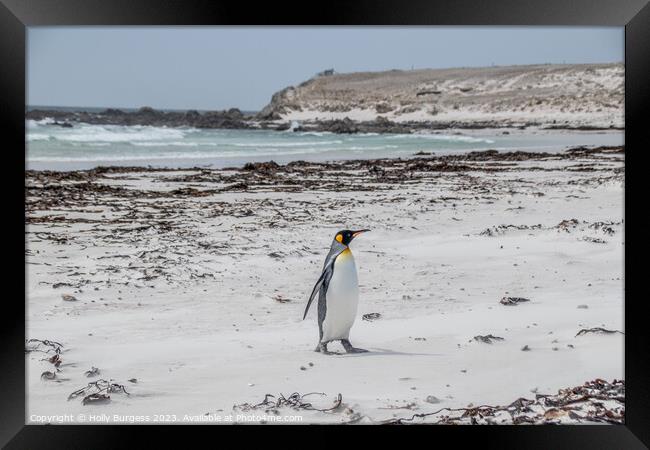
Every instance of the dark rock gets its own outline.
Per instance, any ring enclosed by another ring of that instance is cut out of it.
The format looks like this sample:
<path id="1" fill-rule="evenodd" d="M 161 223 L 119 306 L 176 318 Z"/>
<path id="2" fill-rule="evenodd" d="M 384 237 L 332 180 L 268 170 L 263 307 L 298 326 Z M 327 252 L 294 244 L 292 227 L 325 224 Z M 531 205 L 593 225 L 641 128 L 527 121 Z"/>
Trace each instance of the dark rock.
<path id="1" fill-rule="evenodd" d="M 380 114 L 388 113 L 389 112 L 393 110 L 395 108 L 387 103 L 380 103 L 375 106 L 375 108 L 376 112 Z"/>
<path id="2" fill-rule="evenodd" d="M 121 115 L 126 114 L 121 110 L 112 108 L 108 108 L 101 114 L 114 116 L 117 115 Z"/>
<path id="3" fill-rule="evenodd" d="M 348 134 L 357 133 L 358 129 L 353 121 L 347 117 L 342 120 L 338 119 L 322 123 L 323 128 L 322 131 L 328 131 L 333 133 L 342 134 Z"/>
<path id="4" fill-rule="evenodd" d="M 277 132 L 278 131 L 285 131 L 290 129 L 290 123 L 286 122 L 283 122 L 285 123 L 280 124 L 275 128 Z M 293 130 L 296 131 L 300 131 L 298 130 Z"/>
<path id="5" fill-rule="evenodd" d="M 172 111 L 168 112 L 161 111 L 145 106 L 132 113 L 110 108 L 98 113 L 91 113 L 84 111 L 33 110 L 26 112 L 25 118 L 33 120 L 54 119 L 57 126 L 70 127 L 75 123 L 84 123 L 100 125 L 138 125 L 153 126 L 211 128 L 222 129 L 248 129 L 253 127 L 245 118 L 242 112 L 236 108 L 232 108 L 226 111 L 209 111 L 202 114 L 195 110 L 189 110 L 185 112 Z"/>
<path id="6" fill-rule="evenodd" d="M 237 108 L 230 108 L 226 113 L 227 116 L 232 119 L 242 119 L 244 116 L 242 112 Z"/>
<path id="7" fill-rule="evenodd" d="M 142 106 L 144 107 L 139 108 L 137 112 L 139 114 L 141 114 L 154 115 L 159 113 L 151 107 L 147 106 Z"/>

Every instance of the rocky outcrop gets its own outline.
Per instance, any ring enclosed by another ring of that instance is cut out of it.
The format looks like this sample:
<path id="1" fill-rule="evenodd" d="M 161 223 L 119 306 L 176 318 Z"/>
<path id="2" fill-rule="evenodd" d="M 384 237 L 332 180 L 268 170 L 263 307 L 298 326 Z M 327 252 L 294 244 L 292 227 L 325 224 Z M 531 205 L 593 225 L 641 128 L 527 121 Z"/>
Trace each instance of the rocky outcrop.
<path id="1" fill-rule="evenodd" d="M 380 116 L 388 120 L 375 127 L 381 131 L 395 128 L 395 124 L 413 129 L 538 127 L 542 128 L 586 130 L 597 129 L 620 129 L 624 127 L 624 67 L 621 63 L 595 64 L 539 65 L 449 69 L 397 70 L 382 72 L 337 73 L 327 76 L 317 76 L 298 85 L 285 88 L 272 96 L 271 101 L 258 116 L 261 121 L 299 121 L 303 128 L 346 133 L 369 129 Z"/>
<path id="2" fill-rule="evenodd" d="M 271 102 L 262 109 L 256 116 L 257 119 L 262 120 L 278 120 L 282 118 L 282 114 L 284 114 L 290 109 L 300 109 L 300 106 L 296 102 L 296 88 L 291 86 L 274 93 L 271 99 Z"/>
<path id="3" fill-rule="evenodd" d="M 98 113 L 83 111 L 32 110 L 25 113 L 26 119 L 36 120 L 53 119 L 55 125 L 69 127 L 76 123 L 83 123 L 103 125 L 132 125 L 203 128 L 238 129 L 251 128 L 255 126 L 251 121 L 251 117 L 247 117 L 238 108 L 232 108 L 226 111 L 215 111 L 199 112 L 195 110 L 189 110 L 184 112 L 170 111 L 161 111 L 145 106 L 133 112 L 126 112 L 118 109 L 110 108 Z"/>
<path id="4" fill-rule="evenodd" d="M 294 131 L 309 131 L 330 132 L 340 134 L 367 133 L 409 133 L 415 129 L 411 124 L 404 124 L 393 122 L 379 115 L 375 120 L 371 121 L 356 122 L 347 117 L 343 119 L 310 122 L 295 128 Z"/>

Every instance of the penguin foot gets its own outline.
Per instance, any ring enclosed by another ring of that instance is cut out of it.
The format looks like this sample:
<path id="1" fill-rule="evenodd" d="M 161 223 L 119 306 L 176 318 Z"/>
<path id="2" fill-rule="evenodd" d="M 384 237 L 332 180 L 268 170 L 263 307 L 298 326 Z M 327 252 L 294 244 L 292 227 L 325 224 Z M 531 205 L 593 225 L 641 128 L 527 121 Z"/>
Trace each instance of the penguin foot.
<path id="1" fill-rule="evenodd" d="M 344 348 L 347 353 L 364 353 L 369 351 L 361 348 L 357 348 L 353 347 L 349 340 L 341 340 L 341 342 Z"/>
<path id="2" fill-rule="evenodd" d="M 359 348 L 351 347 L 350 349 L 346 349 L 346 352 L 349 353 L 362 353 L 369 352 L 369 350 L 361 348 Z"/>
<path id="3" fill-rule="evenodd" d="M 319 343 L 314 351 L 317 352 L 319 352 L 328 355 L 336 354 L 336 353 L 328 351 L 327 347 L 327 343 Z"/>

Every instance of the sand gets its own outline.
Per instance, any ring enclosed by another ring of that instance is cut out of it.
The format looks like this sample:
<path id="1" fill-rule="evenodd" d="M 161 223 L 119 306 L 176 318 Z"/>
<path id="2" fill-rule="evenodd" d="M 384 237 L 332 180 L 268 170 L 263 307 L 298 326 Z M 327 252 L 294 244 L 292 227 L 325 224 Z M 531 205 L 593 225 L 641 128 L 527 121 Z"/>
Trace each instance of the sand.
<path id="1" fill-rule="evenodd" d="M 56 174 L 27 174 L 27 338 L 54 340 L 62 344 L 61 362 L 54 380 L 42 380 L 41 373 L 56 370 L 40 352 L 27 353 L 27 423 L 168 423 L 284 420 L 291 423 L 377 423 L 445 408 L 508 404 L 520 397 L 533 398 L 595 379 L 624 379 L 623 334 L 587 333 L 576 337 L 579 330 L 597 327 L 623 332 L 623 153 L 580 153 L 573 158 L 547 157 L 453 161 L 431 168 L 426 157 L 402 164 L 394 177 L 395 163 L 312 165 L 289 170 L 259 167 L 252 172 L 208 170 L 160 171 L 127 170 L 56 178 Z M 372 228 L 352 244 L 360 279 L 359 316 L 351 332 L 351 343 L 371 351 L 364 354 L 321 355 L 313 351 L 319 337 L 314 309 L 303 322 L 302 313 L 335 231 L 342 228 Z M 340 393 L 342 405 L 331 411 L 279 408 L 277 415 L 232 406 L 260 403 L 267 395 L 293 394 L 324 393 L 305 397 L 318 409 L 330 408 Z M 124 385 L 129 394 L 111 392 L 109 402 L 83 405 L 80 397 L 68 400 L 69 394 L 100 378 Z M 499 302 L 504 297 L 523 297 L 530 301 L 507 307 Z M 490 343 L 475 341 L 474 336 L 491 335 L 504 338 Z M 380 313 L 375 321 L 362 320 L 362 314 Z M 89 379 L 84 373 L 98 367 L 99 375 Z M 76 301 L 64 301 L 62 294 L 72 295 Z"/>

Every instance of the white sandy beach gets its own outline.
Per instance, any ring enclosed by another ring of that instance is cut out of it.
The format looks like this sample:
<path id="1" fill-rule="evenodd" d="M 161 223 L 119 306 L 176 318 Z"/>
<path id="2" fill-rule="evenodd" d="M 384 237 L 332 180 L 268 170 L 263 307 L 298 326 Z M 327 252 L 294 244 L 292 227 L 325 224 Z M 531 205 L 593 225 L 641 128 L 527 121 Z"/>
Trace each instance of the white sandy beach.
<path id="1" fill-rule="evenodd" d="M 27 354 L 27 423 L 68 421 L 54 416 L 70 413 L 76 424 L 94 414 L 135 416 L 193 422 L 209 413 L 219 416 L 239 414 L 232 405 L 260 403 L 267 394 L 324 392 L 308 398 L 317 408 L 328 408 L 340 392 L 343 406 L 331 412 L 280 410 L 280 416 L 299 415 L 303 423 L 372 423 L 441 409 L 483 404 L 501 405 L 597 379 L 624 379 L 623 335 L 591 333 L 575 336 L 582 329 L 597 327 L 623 331 L 623 155 L 607 154 L 564 160 L 555 158 L 468 163 L 479 170 L 426 173 L 395 183 L 373 183 L 351 176 L 360 170 L 287 175 L 316 181 L 314 189 L 260 183 L 243 191 L 195 193 L 228 185 L 199 179 L 224 172 L 111 172 L 90 183 L 146 192 L 178 192 L 158 197 L 124 196 L 123 192 L 61 193 L 60 203 L 32 208 L 27 229 L 27 338 L 55 340 L 64 346 L 55 380 L 42 380 L 41 373 L 55 369 L 38 351 Z M 359 317 L 351 333 L 352 344 L 371 350 L 365 354 L 326 356 L 313 351 L 319 337 L 314 311 L 302 322 L 302 312 L 335 232 L 342 228 L 371 228 L 351 245 L 359 267 L 360 293 Z M 114 392 L 109 403 L 83 405 L 80 398 L 67 400 L 70 393 L 100 378 L 124 385 L 130 395 Z M 531 301 L 508 307 L 498 302 L 504 296 L 525 297 Z M 44 182 L 31 178 L 26 184 L 39 186 L 74 185 L 77 181 Z M 474 341 L 473 336 L 490 334 L 504 339 L 490 344 Z M 96 366 L 100 376 L 88 379 L 83 373 Z M 364 321 L 362 314 L 381 313 L 378 320 Z M 73 295 L 77 301 L 63 301 L 62 294 Z"/>

